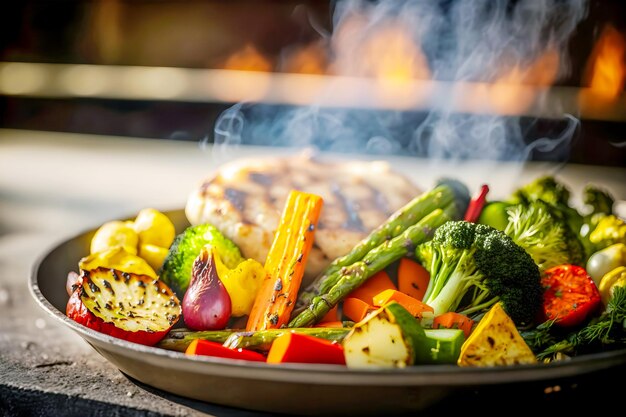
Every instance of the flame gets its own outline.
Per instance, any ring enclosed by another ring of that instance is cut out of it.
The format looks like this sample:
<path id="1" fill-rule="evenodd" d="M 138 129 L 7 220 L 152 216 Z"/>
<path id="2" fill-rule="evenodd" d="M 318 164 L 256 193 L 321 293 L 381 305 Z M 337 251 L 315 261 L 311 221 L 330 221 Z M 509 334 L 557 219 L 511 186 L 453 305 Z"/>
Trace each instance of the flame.
<path id="1" fill-rule="evenodd" d="M 416 80 L 428 80 L 432 75 L 426 58 L 410 27 L 396 20 L 389 20 L 378 23 L 374 29 L 368 19 L 357 13 L 343 20 L 332 37 L 332 52 L 335 58 L 331 69 L 332 73 L 348 76 L 374 78 L 377 98 L 381 105 L 396 108 L 413 108 L 423 101 L 428 93 L 425 89 L 411 88 Z M 357 96 L 362 93 L 357 91 L 353 94 Z"/>
<path id="2" fill-rule="evenodd" d="M 593 92 L 606 98 L 612 99 L 618 97 L 624 88 L 626 77 L 626 67 L 625 63 L 626 55 L 626 41 L 622 35 L 613 27 L 608 24 L 604 29 L 598 41 L 595 45 L 587 69 L 586 84 L 590 87 Z"/>
<path id="3" fill-rule="evenodd" d="M 500 112 L 508 114 L 520 114 L 531 106 L 539 93 L 546 90 L 537 87 L 547 87 L 553 84 L 557 77 L 560 61 L 558 52 L 553 48 L 549 48 L 532 62 L 526 65 L 517 65 L 497 78 L 493 84 L 485 87 L 481 92 L 487 96 L 480 99 L 487 99 L 491 107 Z"/>
<path id="4" fill-rule="evenodd" d="M 425 57 L 417 43 L 412 38 L 407 30 L 400 26 L 388 26 L 379 30 L 365 42 L 362 49 L 364 66 L 369 69 L 370 75 L 380 80 L 400 83 L 409 81 L 415 78 L 424 79 L 430 78 L 430 71 Z"/>
<path id="5" fill-rule="evenodd" d="M 325 74 L 326 70 L 326 51 L 323 46 L 318 43 L 313 43 L 299 48 L 288 54 L 282 67 L 282 70 L 289 73 L 312 74 Z"/>
<path id="6" fill-rule="evenodd" d="M 224 63 L 223 68 L 230 70 L 255 71 L 267 72 L 272 71 L 272 65 L 269 59 L 263 55 L 253 46 L 247 43 L 241 50 L 237 51 L 228 57 Z"/>

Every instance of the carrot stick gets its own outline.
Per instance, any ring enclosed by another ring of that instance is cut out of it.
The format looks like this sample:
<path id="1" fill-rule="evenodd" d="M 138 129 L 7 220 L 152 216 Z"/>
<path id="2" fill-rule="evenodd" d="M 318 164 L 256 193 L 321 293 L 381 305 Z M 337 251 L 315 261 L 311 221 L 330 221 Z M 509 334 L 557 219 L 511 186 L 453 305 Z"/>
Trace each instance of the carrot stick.
<path id="1" fill-rule="evenodd" d="M 466 338 L 470 335 L 474 321 L 465 315 L 455 312 L 447 312 L 437 316 L 433 320 L 433 328 L 448 328 L 452 329 L 457 328 L 463 330 Z"/>
<path id="2" fill-rule="evenodd" d="M 373 297 L 379 293 L 387 289 L 397 289 L 387 273 L 383 270 L 375 274 L 367 280 L 360 286 L 350 293 L 349 293 L 348 297 L 357 298 L 371 305 Z"/>
<path id="3" fill-rule="evenodd" d="M 284 327 L 288 322 L 301 285 L 307 259 L 311 250 L 314 239 L 314 234 L 323 204 L 322 198 L 316 195 L 293 190 L 289 194 L 277 229 L 264 266 L 267 274 L 255 299 L 246 327 L 247 331 L 254 331 Z"/>
<path id="4" fill-rule="evenodd" d="M 408 295 L 396 290 L 386 290 L 373 297 L 373 305 L 378 307 L 382 306 L 391 301 L 396 301 L 410 313 L 415 317 L 422 318 L 423 313 L 428 312 L 434 312 L 433 308 L 422 302 Z"/>
<path id="5" fill-rule="evenodd" d="M 360 322 L 371 311 L 375 309 L 372 305 L 358 298 L 352 297 L 347 297 L 343 302 L 343 315 L 352 321 L 356 322 Z"/>
<path id="6" fill-rule="evenodd" d="M 324 324 L 330 322 L 335 322 L 339 320 L 338 315 L 338 305 L 336 305 L 331 309 L 330 309 L 326 315 L 322 318 L 318 324 Z"/>
<path id="7" fill-rule="evenodd" d="M 421 265 L 417 262 L 408 258 L 402 258 L 399 264 L 398 271 L 398 290 L 416 299 L 422 301 L 430 280 L 429 272 Z"/>

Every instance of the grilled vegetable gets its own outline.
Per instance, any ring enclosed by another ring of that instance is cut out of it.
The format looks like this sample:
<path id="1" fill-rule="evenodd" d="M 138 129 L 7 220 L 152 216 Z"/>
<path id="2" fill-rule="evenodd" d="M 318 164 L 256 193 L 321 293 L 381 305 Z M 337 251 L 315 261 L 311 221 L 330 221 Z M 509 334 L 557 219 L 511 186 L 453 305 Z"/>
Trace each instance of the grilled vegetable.
<path id="1" fill-rule="evenodd" d="M 175 227 L 170 219 L 164 213 L 152 208 L 143 208 L 137 215 L 132 224 L 133 229 L 137 232 L 139 238 L 138 245 L 138 254 L 150 264 L 152 268 L 156 270 L 160 269 L 168 253 L 169 248 L 173 242 L 175 235 Z"/>
<path id="2" fill-rule="evenodd" d="M 373 297 L 373 305 L 379 307 L 384 305 L 392 301 L 399 303 L 401 305 L 415 317 L 419 319 L 425 314 L 431 313 L 433 312 L 433 308 L 426 304 L 418 300 L 399 291 L 388 289 L 390 290 L 385 290 Z"/>
<path id="3" fill-rule="evenodd" d="M 567 335 L 565 338 L 546 347 L 537 355 L 539 359 L 550 360 L 556 358 L 561 354 L 575 355 L 586 352 L 606 349 L 616 345 L 626 343 L 626 302 L 626 286 L 619 286 L 614 287 L 612 296 L 609 301 L 604 312 L 598 317 L 593 319 L 582 328 Z M 549 330 L 550 325 L 545 325 L 543 331 Z M 548 324 L 552 322 L 545 322 Z"/>
<path id="4" fill-rule="evenodd" d="M 342 345 L 336 342 L 307 335 L 290 332 L 286 332 L 273 341 L 267 356 L 267 363 L 317 363 L 345 365 L 344 351 Z"/>
<path id="5" fill-rule="evenodd" d="M 343 315 L 350 320 L 355 322 L 359 322 L 365 318 L 367 314 L 368 314 L 376 309 L 374 306 L 366 302 L 361 299 L 353 297 L 348 297 L 343 300 L 342 307 Z"/>
<path id="6" fill-rule="evenodd" d="M 235 244 L 220 233 L 217 228 L 209 224 L 201 224 L 203 225 L 192 226 L 187 228 L 175 238 L 164 261 L 163 265 L 159 272 L 161 279 L 167 284 L 182 298 L 190 282 L 192 269 L 195 260 L 200 253 L 202 248 L 208 244 L 216 248 L 220 255 L 222 261 L 227 268 L 233 268 L 245 260 Z"/>
<path id="7" fill-rule="evenodd" d="M 90 271 L 101 267 L 139 275 L 146 275 L 156 279 L 157 275 L 153 268 L 142 258 L 126 251 L 123 247 L 117 246 L 117 247 L 91 254 L 79 260 L 79 269 Z"/>
<path id="8" fill-rule="evenodd" d="M 220 279 L 229 294 L 231 301 L 231 316 L 238 317 L 249 315 L 252 309 L 255 299 L 258 294 L 261 285 L 267 274 L 262 264 L 253 259 L 249 259 L 242 262 L 233 269 L 228 269 L 223 264 L 218 252 L 214 250 L 214 258 L 217 265 L 217 271 Z"/>
<path id="9" fill-rule="evenodd" d="M 442 328 L 453 329 L 460 329 L 463 331 L 466 338 L 471 334 L 474 323 L 472 319 L 465 315 L 459 313 L 453 312 L 447 312 L 434 317 L 432 325 L 434 329 Z"/>
<path id="10" fill-rule="evenodd" d="M 622 243 L 616 243 L 592 254 L 588 259 L 586 269 L 589 274 L 593 278 L 595 283 L 599 284 L 604 275 L 605 275 L 619 266 L 626 266 L 626 244 Z"/>
<path id="11" fill-rule="evenodd" d="M 132 274 L 113 269 L 97 268 L 90 271 L 82 270 L 80 286 L 75 290 L 67 304 L 66 313 L 69 318 L 92 329 L 118 338 L 145 345 L 153 345 L 163 338 L 180 317 L 181 311 L 179 300 L 166 284 L 149 276 Z"/>
<path id="12" fill-rule="evenodd" d="M 374 296 L 385 290 L 397 290 L 396 286 L 390 278 L 386 271 L 381 270 L 369 278 L 361 285 L 353 291 L 349 293 L 349 297 L 358 299 L 369 305 L 372 305 Z"/>
<path id="13" fill-rule="evenodd" d="M 508 218 L 507 209 L 511 204 L 504 201 L 489 201 L 484 207 L 478 220 L 478 223 L 487 225 L 496 228 L 497 230 L 504 231 L 509 221 Z"/>
<path id="14" fill-rule="evenodd" d="M 426 344 L 424 330 L 412 315 L 396 302 L 393 302 L 380 308 L 360 322 L 356 324 L 343 341 L 346 363 L 349 368 L 368 368 L 372 367 L 395 368 L 402 368 L 416 364 L 418 346 Z"/>
<path id="15" fill-rule="evenodd" d="M 512 205 L 507 209 L 508 217 L 508 223 L 504 230 L 505 234 L 512 238 L 515 243 L 523 248 L 533 259 L 541 271 L 562 264 L 574 264 L 582 266 L 585 258 L 584 248 L 578 238 L 577 233 L 573 231 L 557 209 L 540 200 L 536 200 L 523 204 Z"/>
<path id="16" fill-rule="evenodd" d="M 234 349 L 226 347 L 219 343 L 211 341 L 196 339 L 191 342 L 185 351 L 186 355 L 197 355 L 208 356 L 232 359 L 262 362 L 266 360 L 265 356 L 257 352 L 250 350 L 238 348 L 239 349 Z"/>
<path id="17" fill-rule="evenodd" d="M 428 286 L 430 275 L 428 271 L 420 264 L 414 260 L 409 258 L 402 258 L 399 263 L 398 268 L 398 290 L 418 300 L 422 300 Z"/>
<path id="18" fill-rule="evenodd" d="M 626 266 L 621 266 L 612 270 L 603 276 L 601 280 L 598 288 L 601 296 L 602 301 L 604 305 L 608 305 L 613 296 L 616 287 L 626 287 Z"/>
<path id="19" fill-rule="evenodd" d="M 284 327 L 288 322 L 298 294 L 304 273 L 306 262 L 314 241 L 314 233 L 324 201 L 317 195 L 292 190 L 288 196 L 275 236 L 264 266 L 267 273 L 262 283 L 252 308 L 246 327 L 250 331 Z"/>
<path id="20" fill-rule="evenodd" d="M 467 209 L 464 216 L 464 220 L 470 222 L 477 222 L 484 207 L 486 203 L 486 197 L 489 191 L 489 188 L 486 184 L 482 185 L 478 194 L 471 199 Z"/>
<path id="21" fill-rule="evenodd" d="M 183 319 L 188 328 L 195 330 L 214 330 L 226 328 L 231 315 L 231 300 L 229 295 L 218 275 L 215 259 L 214 250 L 211 246 L 205 246 L 201 250 L 193 265 L 191 282 L 185 294 L 182 305 Z"/>
<path id="22" fill-rule="evenodd" d="M 445 209 L 449 212 L 452 218 L 456 218 L 466 211 L 469 199 L 469 193 L 465 185 L 457 181 L 451 180 L 442 180 L 440 184 L 431 190 L 420 195 L 412 200 L 392 215 L 386 221 L 373 231 L 347 254 L 333 261 L 329 267 L 309 286 L 299 296 L 296 310 L 299 312 L 304 308 L 310 305 L 314 297 L 326 294 L 343 278 L 342 269 L 361 261 L 373 250 L 382 245 L 389 243 L 391 239 L 395 238 L 437 209 Z M 455 210 L 447 209 L 451 204 Z"/>
<path id="23" fill-rule="evenodd" d="M 565 327 L 577 326 L 598 310 L 601 304 L 600 294 L 593 280 L 582 267 L 571 265 L 561 265 L 546 270 L 541 279 L 541 283 L 544 288 L 543 299 L 543 314 L 547 320 L 554 320 L 555 324 Z"/>
<path id="24" fill-rule="evenodd" d="M 451 221 L 438 228 L 432 240 L 416 247 L 416 257 L 430 273 L 430 280 L 428 288 L 422 301 L 432 307 L 436 316 L 449 311 L 456 311 L 467 315 L 471 315 L 487 311 L 496 302 L 501 301 L 508 314 L 518 323 L 529 323 L 533 321 L 542 304 L 539 269 L 526 252 L 502 232 L 489 226 L 462 221 Z"/>
<path id="25" fill-rule="evenodd" d="M 184 328 L 177 329 L 171 329 L 165 337 L 159 341 L 156 346 L 164 349 L 185 352 L 189 345 L 195 340 L 206 340 L 222 344 L 237 330 L 230 329 L 207 331 L 194 331 Z"/>
<path id="26" fill-rule="evenodd" d="M 139 239 L 139 246 L 146 245 L 152 245 L 163 248 L 169 248 L 175 237 L 175 228 L 171 220 L 163 213 L 153 208 L 145 208 L 139 211 L 132 224 L 133 229 L 136 231 Z"/>
<path id="27" fill-rule="evenodd" d="M 470 336 L 463 345 L 458 361 L 458 366 L 492 366 L 505 365 L 528 364 L 536 363 L 537 359 L 518 331 L 512 319 L 508 316 L 500 303 L 496 303 L 480 321 Z"/>
<path id="28" fill-rule="evenodd" d="M 428 364 L 456 364 L 460 355 L 461 349 L 466 338 L 462 329 L 442 328 L 440 329 L 425 329 L 424 331 L 426 336 L 424 345 L 420 346 L 419 349 L 425 352 L 423 356 L 427 356 L 427 358 L 423 358 L 421 363 Z"/>
<path id="29" fill-rule="evenodd" d="M 450 205 L 445 210 L 437 209 L 412 226 L 408 228 L 401 234 L 371 250 L 362 260 L 340 270 L 337 274 L 339 279 L 336 284 L 327 292 L 313 298 L 307 308 L 298 315 L 289 323 L 289 327 L 303 327 L 316 323 L 333 307 L 340 301 L 366 281 L 370 277 L 411 252 L 414 247 L 430 239 L 437 228 L 456 216 L 457 210 L 454 205 Z"/>
<path id="30" fill-rule="evenodd" d="M 269 329 L 252 332 L 237 332 L 228 337 L 223 346 L 234 348 L 246 348 L 264 351 L 269 350 L 274 340 L 288 333 L 295 333 L 314 337 L 336 342 L 341 342 L 351 329 L 344 327 L 309 327 L 311 328 L 279 329 Z"/>
<path id="31" fill-rule="evenodd" d="M 617 243 L 622 243 L 626 244 L 626 221 L 614 215 L 607 215 L 600 218 L 595 228 L 590 232 L 589 239 L 595 250 L 597 251 Z"/>
<path id="32" fill-rule="evenodd" d="M 121 247 L 127 252 L 131 254 L 137 255 L 137 248 L 139 240 L 139 236 L 133 227 L 132 222 L 127 222 L 116 220 L 105 223 L 97 229 L 91 241 L 90 248 L 90 253 L 96 253 L 117 247 Z"/>
<path id="33" fill-rule="evenodd" d="M 247 348 L 259 351 L 268 351 L 272 343 L 275 338 L 288 332 L 293 332 L 310 335 L 330 340 L 341 341 L 350 330 L 350 327 L 313 327 L 290 329 L 270 329 L 254 332 L 248 332 L 240 330 L 229 329 L 212 331 L 191 331 L 187 329 L 172 329 L 167 336 L 160 341 L 157 346 L 165 349 L 184 352 L 193 340 L 206 340 L 223 344 L 227 347 L 232 348 Z"/>

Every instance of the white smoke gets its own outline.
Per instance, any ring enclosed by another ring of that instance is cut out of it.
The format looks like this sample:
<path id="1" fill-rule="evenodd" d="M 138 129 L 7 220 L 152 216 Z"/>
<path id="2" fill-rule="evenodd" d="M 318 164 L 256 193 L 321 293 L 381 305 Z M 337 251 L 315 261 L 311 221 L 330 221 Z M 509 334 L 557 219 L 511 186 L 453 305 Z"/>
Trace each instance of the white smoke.
<path id="1" fill-rule="evenodd" d="M 587 2 L 583 0 L 437 0 L 399 0 L 379 1 L 345 0 L 334 3 L 333 30 L 323 41 L 330 49 L 330 68 L 333 74 L 362 77 L 375 77 L 381 69 L 377 58 L 393 52 L 405 59 L 411 78 L 429 78 L 445 82 L 495 83 L 516 74 L 516 82 L 549 85 L 569 75 L 568 41 L 587 12 Z M 525 161 L 541 153 L 544 159 L 562 160 L 566 158 L 579 123 L 574 115 L 563 114 L 561 131 L 549 137 L 530 137 L 525 126 L 532 122 L 525 118 L 486 111 L 466 112 L 452 111 L 464 92 L 455 90 L 437 97 L 437 102 L 431 111 L 403 111 L 332 108 L 322 106 L 294 107 L 244 103 L 237 104 L 223 113 L 215 124 L 214 144 L 230 147 L 244 143 L 248 144 L 320 149 L 324 151 L 372 154 L 408 154 L 435 159 L 467 160 L 473 159 Z M 391 28 L 400 28 L 406 32 L 410 41 L 377 42 L 377 36 Z M 484 105 L 479 96 L 476 106 Z"/>

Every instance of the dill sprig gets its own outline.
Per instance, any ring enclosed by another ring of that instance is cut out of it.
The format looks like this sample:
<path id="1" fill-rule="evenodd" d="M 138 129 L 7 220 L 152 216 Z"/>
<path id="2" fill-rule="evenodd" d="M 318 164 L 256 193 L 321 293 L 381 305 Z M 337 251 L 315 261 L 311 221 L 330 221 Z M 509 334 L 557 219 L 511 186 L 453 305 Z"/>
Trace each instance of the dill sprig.
<path id="1" fill-rule="evenodd" d="M 579 330 L 570 334 L 563 340 L 557 342 L 550 345 L 537 355 L 538 359 L 543 360 L 552 358 L 559 353 L 566 354 L 570 354 L 581 348 L 591 345 L 600 345 L 604 346 L 613 344 L 617 342 L 624 342 L 626 339 L 626 287 L 614 287 L 613 293 L 612 297 L 608 303 L 605 311 L 597 318 L 589 322 L 586 326 Z M 544 338 L 549 336 L 543 335 Z M 550 326 L 545 326 L 549 329 Z"/>

